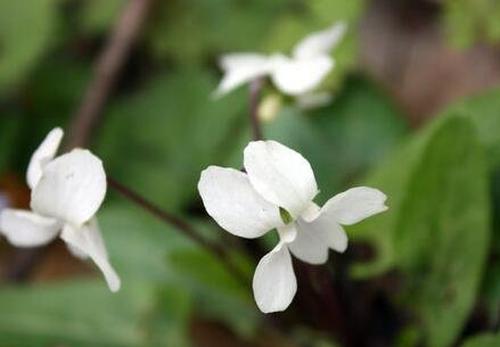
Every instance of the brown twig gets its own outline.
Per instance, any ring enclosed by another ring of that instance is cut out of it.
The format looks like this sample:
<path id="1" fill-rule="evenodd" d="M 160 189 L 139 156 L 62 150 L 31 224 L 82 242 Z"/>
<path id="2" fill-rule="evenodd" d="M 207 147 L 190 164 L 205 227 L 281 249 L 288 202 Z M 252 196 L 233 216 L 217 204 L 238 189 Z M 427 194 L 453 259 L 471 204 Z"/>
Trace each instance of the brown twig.
<path id="1" fill-rule="evenodd" d="M 252 136 L 255 141 L 263 139 L 263 136 L 258 114 L 258 108 L 260 99 L 260 95 L 263 87 L 264 82 L 262 78 L 257 78 L 251 82 L 249 89 L 249 114 L 250 122 L 252 129 Z"/>
<path id="2" fill-rule="evenodd" d="M 120 72 L 136 40 L 147 15 L 148 11 L 152 4 L 152 0 L 130 0 L 124 9 L 112 32 L 108 41 L 101 53 L 95 66 L 94 78 L 89 85 L 82 101 L 69 127 L 69 133 L 67 145 L 67 149 L 85 146 L 88 144 L 92 131 L 96 127 L 105 104 L 118 78 Z"/>
<path id="3" fill-rule="evenodd" d="M 221 262 L 232 275 L 246 287 L 248 284 L 248 279 L 246 275 L 242 273 L 236 265 L 232 261 L 230 256 L 225 249 L 218 244 L 203 237 L 201 233 L 194 229 L 193 226 L 180 218 L 166 211 L 127 187 L 112 178 L 108 177 L 108 185 L 124 197 L 136 204 L 165 223 L 175 228 L 201 247 L 207 250 L 220 260 Z"/>

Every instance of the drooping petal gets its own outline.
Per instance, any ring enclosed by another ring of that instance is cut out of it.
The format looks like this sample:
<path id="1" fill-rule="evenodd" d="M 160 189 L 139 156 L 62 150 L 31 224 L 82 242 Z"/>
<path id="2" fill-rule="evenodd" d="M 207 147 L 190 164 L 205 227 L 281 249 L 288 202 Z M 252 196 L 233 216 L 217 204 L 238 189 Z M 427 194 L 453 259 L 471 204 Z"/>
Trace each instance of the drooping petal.
<path id="1" fill-rule="evenodd" d="M 84 253 L 88 255 L 102 272 L 110 290 L 113 292 L 119 291 L 121 285 L 121 281 L 116 272 L 109 262 L 108 256 L 102 236 L 95 218 L 92 218 L 89 222 L 80 227 L 76 227 L 68 223 L 65 225 L 61 234 L 61 238 L 82 258 Z"/>
<path id="2" fill-rule="evenodd" d="M 61 227 L 57 220 L 41 216 L 26 210 L 20 210 L 7 208 L 2 210 L 0 217 L 0 231 L 7 239 L 11 244 L 17 247 L 35 247 L 47 244 L 53 240 L 57 235 Z"/>
<path id="3" fill-rule="evenodd" d="M 279 236 L 280 242 L 287 244 L 291 243 L 296 239 L 298 230 L 297 232 L 296 224 L 292 222 L 286 225 L 277 228 L 277 229 Z"/>
<path id="4" fill-rule="evenodd" d="M 50 131 L 40 145 L 35 151 L 32 156 L 28 168 L 26 177 L 28 186 L 32 189 L 36 186 L 42 175 L 43 168 L 49 161 L 53 159 L 57 151 L 63 136 L 63 130 L 60 128 L 55 128 Z"/>
<path id="5" fill-rule="evenodd" d="M 326 55 L 319 55 L 317 56 L 305 59 L 292 59 L 284 58 L 281 62 L 276 64 L 271 76 L 274 83 L 282 92 L 293 96 L 296 96 L 310 92 L 320 85 L 322 81 L 334 66 L 334 59 Z"/>
<path id="6" fill-rule="evenodd" d="M 288 246 L 292 254 L 299 259 L 310 264 L 322 264 L 326 262 L 328 258 L 328 252 L 329 248 L 325 236 L 322 231 L 320 232 L 311 228 L 303 227 L 300 222 L 296 223 L 297 235 L 293 242 L 289 243 Z"/>
<path id="7" fill-rule="evenodd" d="M 246 238 L 255 238 L 282 224 L 278 207 L 263 199 L 255 190 L 250 183 L 247 175 L 234 169 L 214 166 L 210 166 L 202 172 L 198 186 L 199 192 L 208 213 L 222 228 L 235 235 Z"/>
<path id="8" fill-rule="evenodd" d="M 257 192 L 270 202 L 286 209 L 292 216 L 297 217 L 308 207 L 310 202 L 318 192 L 316 181 L 311 167 L 308 161 L 299 153 L 275 141 L 255 141 L 249 143 L 244 151 L 244 165 L 251 183 Z"/>
<path id="9" fill-rule="evenodd" d="M 66 221 L 75 225 L 81 225 L 89 220 L 96 212 L 103 201 L 106 191 L 106 177 L 101 160 L 87 150 L 75 149 L 74 150 L 55 159 L 45 166 L 42 177 L 32 192 L 31 207 L 37 213 Z"/>
<path id="10" fill-rule="evenodd" d="M 338 252 L 344 252 L 348 244 L 348 238 L 342 226 L 327 215 L 325 214 L 320 216 L 310 223 L 301 218 L 297 221 L 298 235 L 294 243 L 289 244 L 289 248 L 296 257 L 306 262 L 313 264 L 321 264 L 327 261 L 328 257 L 328 249 L 330 248 Z"/>
<path id="11" fill-rule="evenodd" d="M 295 295 L 297 288 L 297 283 L 293 268 L 290 254 L 285 244 L 280 242 L 275 248 L 261 259 L 257 266 L 253 279 L 253 288 L 255 300 L 260 310 L 264 313 L 276 312 L 285 310 L 291 303 Z"/>
<path id="12" fill-rule="evenodd" d="M 267 56 L 254 53 L 237 53 L 223 56 L 220 61 L 220 65 L 224 72 L 223 78 L 214 94 L 217 98 L 231 91 L 244 84 L 269 73 L 272 68 L 272 60 Z"/>
<path id="13" fill-rule="evenodd" d="M 352 188 L 331 198 L 321 209 L 321 215 L 326 214 L 341 224 L 350 225 L 357 223 L 366 218 L 385 211 L 389 208 L 384 204 L 387 198 L 385 194 L 376 189 L 368 187 L 355 187 L 357 188 Z"/>
<path id="14" fill-rule="evenodd" d="M 307 36 L 296 45 L 293 51 L 293 56 L 300 59 L 309 58 L 319 55 L 328 54 L 338 43 L 344 35 L 347 28 L 346 24 L 342 22 L 339 22 L 324 30 L 313 33 Z"/>

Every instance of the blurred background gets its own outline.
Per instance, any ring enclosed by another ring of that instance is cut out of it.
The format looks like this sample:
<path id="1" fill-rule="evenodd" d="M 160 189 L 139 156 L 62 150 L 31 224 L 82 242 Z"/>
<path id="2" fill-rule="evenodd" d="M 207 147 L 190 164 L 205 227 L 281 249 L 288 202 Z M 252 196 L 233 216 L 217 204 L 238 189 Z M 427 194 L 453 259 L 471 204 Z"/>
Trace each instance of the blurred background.
<path id="1" fill-rule="evenodd" d="M 298 39 L 343 19 L 350 27 L 340 45 L 331 53 L 338 63 L 321 88 L 334 95 L 330 104 L 310 110 L 302 109 L 268 85 L 262 90 L 262 101 L 275 106 L 263 115 L 264 135 L 300 151 L 312 163 L 321 191 L 317 203 L 353 185 L 365 184 L 379 188 L 389 196 L 389 212 L 347 229 L 351 242 L 346 254 L 331 254 L 329 264 L 314 267 L 295 261 L 299 287 L 294 303 L 282 314 L 262 315 L 255 306 L 250 288 L 236 281 L 213 256 L 110 189 L 98 216 L 113 264 L 122 278 L 122 291 L 111 295 L 96 268 L 71 256 L 60 241 L 38 250 L 18 250 L 0 240 L 0 346 L 128 346 L 218 347 L 453 346 L 482 347 L 500 346 L 500 256 L 500 88 L 500 6 L 500 2 L 490 0 L 29 0 L 14 1 L 0 0 L 0 207 L 29 207 L 29 191 L 23 179 L 30 156 L 49 130 L 58 125 L 66 129 L 66 146 L 86 146 L 103 159 L 108 174 L 163 208 L 184 218 L 213 240 L 224 243 L 250 282 L 256 262 L 274 242 L 272 238 L 246 243 L 222 231 L 206 216 L 196 189 L 200 171 L 210 164 L 242 167 L 242 150 L 251 137 L 247 86 L 216 101 L 210 97 L 222 75 L 216 61 L 223 52 L 289 52 Z"/>

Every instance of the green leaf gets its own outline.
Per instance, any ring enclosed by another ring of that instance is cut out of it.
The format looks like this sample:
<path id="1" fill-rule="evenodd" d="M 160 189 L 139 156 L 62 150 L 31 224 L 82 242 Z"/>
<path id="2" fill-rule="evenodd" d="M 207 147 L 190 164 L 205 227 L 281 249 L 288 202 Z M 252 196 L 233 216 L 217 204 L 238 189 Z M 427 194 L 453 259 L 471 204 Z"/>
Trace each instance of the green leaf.
<path id="1" fill-rule="evenodd" d="M 146 286 L 135 286 L 128 283 L 126 287 L 116 295 L 112 294 L 103 286 L 101 281 L 74 281 L 66 283 L 23 288 L 19 287 L 1 288 L 0 293 L 0 305 L 4 308 L 0 314 L 0 334 L 2 343 L 12 346 L 56 345 L 61 343 L 82 347 L 91 345 L 108 346 L 140 346 L 144 338 L 140 325 L 142 319 L 146 318 L 149 310 L 153 303 L 151 289 Z"/>
<path id="2" fill-rule="evenodd" d="M 56 18 L 56 0 L 27 0 L 23 1 L 0 1 L 0 92 L 7 88 L 15 86 L 37 62 L 50 44 Z"/>
<path id="3" fill-rule="evenodd" d="M 0 289 L 0 305 L 4 308 L 0 313 L 0 339 L 10 346 L 56 345 L 63 344 L 73 346 L 135 346 L 164 345 L 187 346 L 186 341 L 187 322 L 191 308 L 192 294 L 181 288 L 177 287 L 171 282 L 173 271 L 166 261 L 169 250 L 185 247 L 192 247 L 189 242 L 171 230 L 137 209 L 118 206 L 105 208 L 98 216 L 108 248 L 111 260 L 122 280 L 122 289 L 116 294 L 110 293 L 100 273 L 96 270 L 94 280 L 75 280 L 50 284 L 40 284 L 27 287 L 5 287 Z"/>
<path id="4" fill-rule="evenodd" d="M 488 247 L 490 230 L 488 177 L 482 149 L 477 140 L 473 126 L 468 121 L 458 118 L 451 118 L 435 136 L 429 144 L 430 149 L 414 174 L 415 180 L 409 189 L 409 198 L 405 201 L 397 227 L 401 231 L 396 234 L 396 247 L 399 266 L 407 273 L 408 301 L 422 320 L 426 330 L 428 345 L 437 347 L 450 345 L 460 332 L 474 304 L 482 278 Z"/>
<path id="5" fill-rule="evenodd" d="M 447 113 L 461 112 L 469 117 L 476 127 L 478 132 L 478 137 L 481 143 L 485 148 L 488 161 L 492 167 L 498 167 L 500 164 L 500 138 L 498 135 L 500 132 L 500 89 L 496 88 L 472 97 L 451 106 Z"/>
<path id="6" fill-rule="evenodd" d="M 425 330 L 425 337 L 429 346 L 448 346 L 460 331 L 474 302 L 483 271 L 489 237 L 489 211 L 488 178 L 483 150 L 477 138 L 475 128 L 467 117 L 457 116 L 448 116 L 439 119 L 418 135 L 367 181 L 367 185 L 379 188 L 389 196 L 389 211 L 354 228 L 353 236 L 373 240 L 378 247 L 378 259 L 372 264 L 354 268 L 357 275 L 371 275 L 394 268 L 401 270 L 406 281 L 401 295 L 418 317 Z"/>
<path id="7" fill-rule="evenodd" d="M 484 335 L 480 335 L 472 337 L 468 339 L 467 339 L 465 343 L 460 346 L 464 347 L 495 347 L 500 346 L 500 337 L 499 335 L 489 334 L 482 334 Z"/>
<path id="8" fill-rule="evenodd" d="M 500 17 L 500 5 L 497 1 L 481 0 L 448 0 L 444 2 L 444 21 L 448 36 L 453 44 L 459 47 L 469 47 L 479 41 L 487 41 L 493 43 L 497 42 L 500 38 L 500 27 L 499 23 Z"/>
<path id="9" fill-rule="evenodd" d="M 190 64 L 203 62 L 205 58 L 219 52 L 238 51 L 259 51 L 260 43 L 266 38 L 277 13 L 286 12 L 290 10 L 289 2 L 285 0 L 268 1 L 264 0 L 256 0 L 251 2 L 226 0 L 185 0 L 158 3 L 146 34 L 149 43 L 154 53 L 159 57 L 172 59 L 180 64 Z"/>
<path id="10" fill-rule="evenodd" d="M 83 29 L 91 33 L 100 33 L 106 31 L 113 24 L 126 2 L 125 0 L 109 0 L 105 1 L 93 0 L 85 0 L 81 15 L 82 17 L 82 23 Z"/>
<path id="11" fill-rule="evenodd" d="M 243 336 L 250 337 L 256 332 L 262 316 L 259 312 L 255 304 L 250 286 L 254 265 L 249 264 L 248 259 L 233 257 L 239 267 L 245 269 L 248 276 L 248 286 L 239 282 L 210 254 L 201 250 L 180 249 L 170 253 L 169 260 L 177 274 L 176 282 L 190 291 L 195 299 L 196 314 L 223 322 L 235 332 Z"/>
<path id="12" fill-rule="evenodd" d="M 200 173 L 206 166 L 223 162 L 235 151 L 239 149 L 236 145 L 243 134 L 238 131 L 246 120 L 240 111 L 245 108 L 246 102 L 240 93 L 218 100 L 213 100 L 210 96 L 215 87 L 216 82 L 201 70 L 179 72 L 158 77 L 136 95 L 124 97 L 111 107 L 100 135 L 97 147 L 97 151 L 107 164 L 110 174 L 158 203 L 171 209 L 179 209 L 197 196 L 196 185 Z"/>

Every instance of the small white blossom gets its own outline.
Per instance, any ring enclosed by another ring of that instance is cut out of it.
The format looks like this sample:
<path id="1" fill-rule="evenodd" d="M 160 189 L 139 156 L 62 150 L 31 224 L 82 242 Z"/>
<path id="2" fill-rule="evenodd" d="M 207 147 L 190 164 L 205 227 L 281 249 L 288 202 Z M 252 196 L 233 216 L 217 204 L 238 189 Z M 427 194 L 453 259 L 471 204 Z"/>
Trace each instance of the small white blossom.
<path id="1" fill-rule="evenodd" d="M 34 247 L 47 244 L 59 236 L 67 245 L 72 254 L 82 259 L 91 258 L 102 272 L 111 291 L 115 292 L 119 290 L 121 283 L 119 278 L 109 262 L 107 253 L 95 215 L 105 197 L 107 185 L 105 172 L 101 160 L 87 150 L 75 149 L 70 152 L 54 158 L 63 136 L 63 131 L 59 128 L 55 128 L 47 136 L 32 156 L 27 172 L 27 182 L 31 190 L 31 211 L 6 208 L 0 213 L 0 231 L 12 245 L 19 247 Z"/>
<path id="2" fill-rule="evenodd" d="M 236 53 L 225 55 L 221 58 L 220 65 L 225 74 L 215 93 L 216 96 L 222 96 L 238 87 L 259 77 L 269 75 L 278 89 L 284 93 L 293 96 L 305 95 L 305 97 L 312 95 L 311 91 L 318 86 L 334 66 L 335 62 L 329 52 L 336 46 L 346 31 L 345 23 L 336 23 L 325 30 L 313 33 L 302 40 L 294 47 L 291 57 L 278 53 L 269 56 L 256 53 Z"/>
<path id="3" fill-rule="evenodd" d="M 245 238 L 258 238 L 273 229 L 277 229 L 280 241 L 274 249 L 262 258 L 256 268 L 253 280 L 254 297 L 260 310 L 266 313 L 286 310 L 296 293 L 297 285 L 290 254 L 309 264 L 321 264 L 327 261 L 330 248 L 342 253 L 347 247 L 348 240 L 342 225 L 350 225 L 388 209 L 385 205 L 386 196 L 377 189 L 366 187 L 356 187 L 339 194 L 328 200 L 321 208 L 312 201 L 318 192 L 316 181 L 310 164 L 304 157 L 295 151 L 275 141 L 255 141 L 248 144 L 244 151 L 244 165 L 246 173 L 230 168 L 211 166 L 203 171 L 198 185 L 198 189 L 208 214 L 224 229 L 233 234 Z"/>

